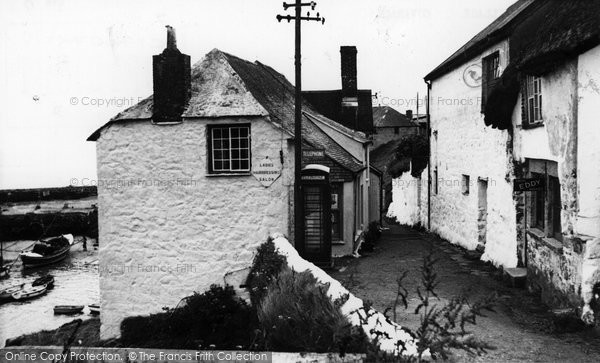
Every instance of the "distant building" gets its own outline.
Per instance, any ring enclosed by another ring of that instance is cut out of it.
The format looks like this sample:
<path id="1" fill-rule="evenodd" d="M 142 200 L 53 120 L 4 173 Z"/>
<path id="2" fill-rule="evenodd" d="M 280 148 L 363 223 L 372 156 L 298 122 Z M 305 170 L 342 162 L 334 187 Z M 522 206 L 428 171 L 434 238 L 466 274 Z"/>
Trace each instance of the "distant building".
<path id="1" fill-rule="evenodd" d="M 259 62 L 252 63 L 215 49 L 191 68 L 189 57 L 176 48 L 174 32 L 169 30 L 166 50 L 153 57 L 154 95 L 117 115 L 87 138 L 96 142 L 97 154 L 100 252 L 100 271 L 102 338 L 118 336 L 120 323 L 126 316 L 159 312 L 165 306 L 175 306 L 179 300 L 195 291 L 204 291 L 213 283 L 239 285 L 245 278 L 256 248 L 273 232 L 282 232 L 293 238 L 294 136 L 294 87 L 280 73 Z M 303 105 L 303 165 L 318 164 L 321 170 L 327 170 L 332 195 L 331 215 L 325 215 L 318 204 L 305 214 L 307 236 L 304 245 L 295 247 L 304 255 L 329 254 L 321 262 L 330 260 L 332 254 L 344 255 L 354 252 L 354 242 L 370 221 L 368 152 L 370 141 L 362 132 L 349 129 L 323 116 L 306 101 Z M 335 246 L 321 245 L 319 241 L 326 234 L 325 225 L 331 228 Z M 316 201 L 330 203 L 328 197 Z"/>
<path id="2" fill-rule="evenodd" d="M 585 320 L 590 322 L 593 292 L 600 289 L 600 167 L 600 129 L 598 125 L 600 94 L 596 85 L 600 77 L 600 1 L 542 1 L 520 0 L 424 78 L 431 83 L 430 97 L 432 190 L 431 197 L 431 229 L 450 241 L 472 250 L 478 249 L 483 252 L 482 258 L 506 269 L 518 267 L 526 268 L 529 288 L 540 291 L 545 302 L 552 306 L 583 306 Z"/>
<path id="3" fill-rule="evenodd" d="M 413 115 L 412 110 L 407 110 L 405 115 L 388 106 L 378 106 L 373 108 L 373 121 L 374 125 L 373 142 L 373 148 L 376 148 L 393 140 L 398 140 L 407 135 L 420 134 L 421 130 L 420 125 L 413 121 Z"/>

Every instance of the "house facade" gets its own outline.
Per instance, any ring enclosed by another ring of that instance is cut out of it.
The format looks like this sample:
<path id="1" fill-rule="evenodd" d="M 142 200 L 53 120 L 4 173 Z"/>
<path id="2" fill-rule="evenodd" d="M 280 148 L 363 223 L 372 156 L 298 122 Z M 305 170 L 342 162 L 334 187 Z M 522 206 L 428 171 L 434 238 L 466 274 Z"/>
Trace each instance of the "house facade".
<path id="1" fill-rule="evenodd" d="M 562 2 L 522 0 L 515 3 L 501 16 L 425 77 L 430 87 L 429 101 L 431 166 L 431 202 L 429 211 L 431 230 L 452 242 L 471 250 L 481 250 L 482 258 L 506 269 L 519 267 L 526 270 L 529 289 L 541 292 L 543 300 L 552 306 L 582 308 L 584 321 L 593 322 L 593 293 L 600 286 L 599 259 L 600 229 L 599 144 L 593 142 L 599 134 L 600 93 L 595 85 L 600 77 L 600 25 L 598 2 L 568 1 Z M 421 197 L 421 207 L 427 211 L 427 205 Z"/>
<path id="2" fill-rule="evenodd" d="M 260 62 L 249 62 L 215 49 L 191 68 L 189 57 L 177 49 L 174 32 L 171 28 L 168 33 L 167 48 L 153 59 L 154 95 L 117 115 L 91 135 L 88 140 L 96 142 L 97 156 L 100 249 L 99 259 L 102 314 L 101 337 L 106 338 L 118 336 L 121 322 L 125 317 L 159 312 L 165 306 L 174 306 L 185 296 L 206 290 L 212 284 L 230 284 L 237 288 L 244 282 L 256 247 L 277 231 L 293 236 L 294 88 L 283 76 Z M 331 187 L 337 186 L 338 250 L 333 253 L 352 254 L 356 231 L 368 223 L 367 160 L 368 141 L 363 133 L 356 133 L 350 146 L 342 146 L 318 125 L 330 122 L 305 101 L 303 122 L 304 166 L 317 162 L 329 166 Z"/>
<path id="3" fill-rule="evenodd" d="M 373 122 L 374 126 L 373 139 L 373 149 L 392 141 L 401 139 L 403 136 L 419 134 L 421 133 L 422 129 L 417 123 L 413 121 L 413 117 L 412 110 L 407 110 L 405 115 L 401 113 L 389 106 L 377 106 L 373 108 Z"/>

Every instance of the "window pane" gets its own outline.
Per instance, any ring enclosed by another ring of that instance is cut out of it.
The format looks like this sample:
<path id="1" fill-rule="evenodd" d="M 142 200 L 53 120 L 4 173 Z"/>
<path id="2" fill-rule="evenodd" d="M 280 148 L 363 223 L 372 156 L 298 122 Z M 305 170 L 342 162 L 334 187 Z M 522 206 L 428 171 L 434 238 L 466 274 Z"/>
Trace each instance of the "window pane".
<path id="1" fill-rule="evenodd" d="M 228 161 L 223 161 L 222 166 L 223 164 L 223 170 L 229 170 L 230 168 L 230 162 Z"/>
<path id="2" fill-rule="evenodd" d="M 246 128 L 241 128 L 240 131 L 240 136 L 243 137 L 247 137 L 248 135 L 248 128 L 244 127 Z"/>
<path id="3" fill-rule="evenodd" d="M 218 150 L 215 150 L 213 153 L 213 157 L 215 160 L 219 160 L 222 159 L 222 153 L 223 155 L 222 151 Z"/>
<path id="4" fill-rule="evenodd" d="M 247 139 L 241 139 L 240 142 L 240 147 L 246 149 L 248 148 L 249 140 Z"/>
<path id="5" fill-rule="evenodd" d="M 242 160 L 240 163 L 241 170 L 249 170 L 249 161 L 247 160 Z"/>
<path id="6" fill-rule="evenodd" d="M 232 138 L 236 138 L 239 137 L 239 128 L 231 128 L 231 136 Z"/>
<path id="7" fill-rule="evenodd" d="M 223 165 L 221 161 L 214 160 L 216 161 L 213 162 L 213 166 L 214 170 L 222 170 L 222 165 Z"/>
<path id="8" fill-rule="evenodd" d="M 231 142 L 231 148 L 235 148 L 233 149 L 239 148 L 240 142 L 240 140 L 238 139 L 232 139 Z"/>
<path id="9" fill-rule="evenodd" d="M 232 160 L 232 170 L 240 170 L 240 161 L 238 160 Z"/>
<path id="10" fill-rule="evenodd" d="M 232 150 L 231 153 L 231 158 L 234 159 L 239 159 L 240 157 L 240 151 L 238 150 Z"/>
<path id="11" fill-rule="evenodd" d="M 213 131 L 213 137 L 214 139 L 221 138 L 221 129 L 219 128 L 214 128 Z"/>
<path id="12" fill-rule="evenodd" d="M 248 159 L 249 155 L 248 157 L 249 153 L 247 149 L 245 150 L 241 150 L 241 158 L 244 159 Z"/>

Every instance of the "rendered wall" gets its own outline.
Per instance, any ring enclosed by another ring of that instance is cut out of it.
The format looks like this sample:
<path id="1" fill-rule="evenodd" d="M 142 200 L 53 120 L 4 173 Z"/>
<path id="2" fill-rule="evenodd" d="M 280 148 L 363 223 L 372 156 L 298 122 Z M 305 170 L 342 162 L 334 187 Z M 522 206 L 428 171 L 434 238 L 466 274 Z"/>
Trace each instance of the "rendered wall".
<path id="1" fill-rule="evenodd" d="M 103 339 L 118 336 L 120 323 L 127 316 L 148 314 L 161 311 L 164 306 L 174 307 L 183 297 L 206 290 L 213 283 L 224 284 L 226 275 L 250 267 L 256 247 L 265 241 L 270 234 L 276 231 L 289 231 L 288 212 L 293 170 L 293 154 L 283 142 L 284 162 L 282 176 L 266 189 L 253 175 L 221 177 L 207 176 L 206 124 L 251 122 L 243 119 L 197 119 L 170 126 L 156 126 L 147 121 L 113 125 L 104 130 L 97 143 L 99 222 L 100 247 L 99 258 L 102 316 L 101 335 Z M 280 166 L 281 133 L 265 120 L 254 118 L 251 123 L 252 163 L 254 167 L 267 155 Z M 240 285 L 229 276 L 228 283 Z"/>
<path id="2" fill-rule="evenodd" d="M 517 264 L 515 208 L 512 196 L 512 161 L 507 149 L 509 142 L 509 133 L 485 126 L 481 109 L 481 86 L 465 80 L 469 73 L 469 67 L 481 67 L 481 58 L 497 50 L 500 52 L 500 64 L 503 70 L 508 62 L 508 42 L 502 42 L 484 52 L 481 56 L 470 60 L 460 67 L 433 81 L 430 96 L 430 114 L 432 131 L 438 135 L 432 138 L 431 150 L 432 154 L 432 178 L 436 167 L 438 171 L 438 194 L 432 187 L 431 204 L 431 230 L 452 243 L 460 245 L 468 249 L 475 249 L 478 242 L 478 203 L 477 182 L 478 178 L 487 178 L 488 182 L 487 239 L 482 259 L 507 267 L 515 267 Z M 469 195 L 461 193 L 462 174 L 469 175 L 471 183 Z"/>

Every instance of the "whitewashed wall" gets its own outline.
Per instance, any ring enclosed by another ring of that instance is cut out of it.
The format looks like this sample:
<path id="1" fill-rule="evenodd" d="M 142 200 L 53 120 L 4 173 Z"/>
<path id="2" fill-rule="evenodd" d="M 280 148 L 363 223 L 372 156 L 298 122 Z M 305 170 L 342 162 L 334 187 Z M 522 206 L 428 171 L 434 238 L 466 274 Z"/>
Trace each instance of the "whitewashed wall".
<path id="1" fill-rule="evenodd" d="M 430 96 L 430 114 L 432 131 L 437 131 L 437 142 L 432 139 L 432 174 L 437 165 L 439 182 L 438 193 L 432 192 L 431 203 L 432 230 L 451 242 L 469 249 L 476 248 L 478 241 L 477 219 L 478 215 L 477 192 L 477 181 L 479 177 L 488 179 L 488 196 L 487 241 L 483 259 L 505 267 L 515 267 L 517 262 L 516 223 L 515 208 L 512 196 L 512 163 L 507 152 L 508 132 L 485 126 L 481 109 L 481 87 L 469 87 L 464 80 L 465 69 L 470 65 L 481 66 L 481 58 L 499 49 L 501 67 L 506 68 L 508 53 L 508 42 L 501 42 L 462 66 L 433 81 Z M 464 195 L 461 190 L 461 180 L 463 174 L 469 175 L 472 184 L 469 195 Z"/>
<path id="2" fill-rule="evenodd" d="M 600 238 L 600 112 L 600 45 L 579 56 L 578 67 L 578 92 L 579 102 L 577 110 L 578 120 L 577 130 L 578 144 L 578 165 L 577 169 L 579 193 L 581 197 L 579 201 L 579 213 L 576 228 L 576 232 Z"/>
<path id="3" fill-rule="evenodd" d="M 410 171 L 404 173 L 398 178 L 394 178 L 392 181 L 392 202 L 388 208 L 388 217 L 393 218 L 400 224 L 412 226 L 422 223 L 420 212 L 419 198 L 419 183 L 423 187 L 422 180 L 412 176 Z M 421 193 L 426 195 L 427 190 L 425 185 Z"/>
<path id="4" fill-rule="evenodd" d="M 291 194 L 290 188 L 293 165 L 293 154 L 282 134 L 265 120 L 254 118 L 251 124 L 253 166 L 267 155 L 280 165 L 279 151 L 282 147 L 285 157 L 283 175 L 267 189 L 252 176 L 219 177 L 207 176 L 206 124 L 248 122 L 244 119 L 188 120 L 179 125 L 167 126 L 152 125 L 147 121 L 113 125 L 103 131 L 97 143 L 100 258 L 100 280 L 102 312 L 101 335 L 103 339 L 118 336 L 120 323 L 124 317 L 159 312 L 163 306 L 174 307 L 182 298 L 196 291 L 202 292 L 214 283 L 223 284 L 226 273 L 249 267 L 257 246 L 264 242 L 272 232 L 289 230 L 288 211 Z M 133 180 L 133 185 L 119 185 L 107 183 L 126 183 Z"/>

